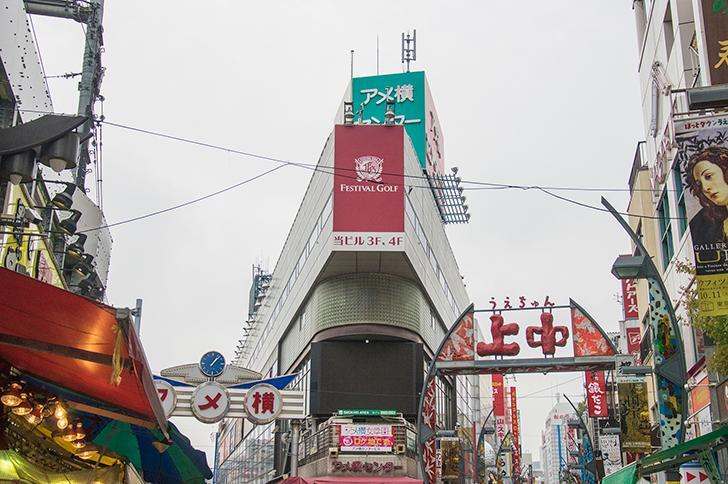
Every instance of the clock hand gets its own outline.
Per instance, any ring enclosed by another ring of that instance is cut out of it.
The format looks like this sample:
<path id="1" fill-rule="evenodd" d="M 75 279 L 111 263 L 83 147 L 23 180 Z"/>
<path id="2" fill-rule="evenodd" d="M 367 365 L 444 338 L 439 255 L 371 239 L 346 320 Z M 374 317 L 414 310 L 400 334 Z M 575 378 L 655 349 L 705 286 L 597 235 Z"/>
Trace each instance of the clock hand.
<path id="1" fill-rule="evenodd" d="M 219 359 L 220 361 L 221 356 L 217 356 L 211 363 L 211 366 L 216 364 Z"/>

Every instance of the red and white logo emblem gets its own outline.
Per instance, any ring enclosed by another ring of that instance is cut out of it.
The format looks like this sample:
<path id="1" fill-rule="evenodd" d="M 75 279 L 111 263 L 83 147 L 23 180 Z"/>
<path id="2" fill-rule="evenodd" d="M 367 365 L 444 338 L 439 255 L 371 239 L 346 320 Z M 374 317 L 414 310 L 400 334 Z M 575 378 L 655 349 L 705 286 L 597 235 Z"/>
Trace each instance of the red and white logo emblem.
<path id="1" fill-rule="evenodd" d="M 282 396 L 276 388 L 268 384 L 257 384 L 247 391 L 245 397 L 245 408 L 248 419 L 253 423 L 258 425 L 268 423 L 273 421 L 280 415 L 283 404 Z"/>
<path id="2" fill-rule="evenodd" d="M 162 380 L 155 380 L 154 384 L 166 418 L 169 418 L 176 407 L 177 401 L 176 393 L 173 386 L 169 382 Z"/>
<path id="3" fill-rule="evenodd" d="M 223 419 L 229 410 L 230 404 L 230 399 L 227 390 L 221 384 L 214 382 L 207 382 L 196 387 L 192 395 L 191 404 L 193 415 L 200 421 L 204 423 L 214 423 Z"/>
<path id="4" fill-rule="evenodd" d="M 378 182 L 382 181 L 381 177 L 384 159 L 374 156 L 362 156 L 354 160 L 357 176 L 357 181 L 359 182 L 363 181 Z"/>

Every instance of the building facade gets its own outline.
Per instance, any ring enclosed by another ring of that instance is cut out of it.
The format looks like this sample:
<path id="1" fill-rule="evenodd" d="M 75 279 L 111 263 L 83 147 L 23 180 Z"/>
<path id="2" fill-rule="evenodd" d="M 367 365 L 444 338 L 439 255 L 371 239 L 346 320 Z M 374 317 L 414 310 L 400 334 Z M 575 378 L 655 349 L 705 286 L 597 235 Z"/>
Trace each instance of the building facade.
<path id="1" fill-rule="evenodd" d="M 645 138 L 637 144 L 629 180 L 630 200 L 628 208 L 630 224 L 652 256 L 663 280 L 681 323 L 682 349 L 688 371 L 689 408 L 685 409 L 685 440 L 710 432 L 722 420 L 715 393 L 711 396 L 710 384 L 719 385 L 726 377 L 709 373 L 706 367 L 706 352 L 710 352 L 710 342 L 693 326 L 684 306 L 686 289 L 696 284 L 693 274 L 680 269 L 681 262 L 694 264 L 694 237 L 691 233 L 690 189 L 684 161 L 680 160 L 676 130 L 687 120 L 699 116 L 720 113 L 721 109 L 707 107 L 699 108 L 689 102 L 688 91 L 698 88 L 724 85 L 728 80 L 728 66 L 721 60 L 720 41 L 725 39 L 726 18 L 720 11 L 719 2 L 692 0 L 639 0 L 632 3 L 636 21 L 638 66 Z M 637 281 L 636 286 L 636 300 L 639 304 L 634 315 L 625 317 L 621 335 L 626 345 L 635 347 L 638 364 L 655 366 L 656 362 L 652 351 L 655 335 L 649 324 L 649 309 L 647 281 Z M 655 398 L 655 382 L 652 376 L 648 381 L 648 396 L 654 436 L 653 446 L 659 446 L 659 405 Z M 676 476 L 662 473 L 655 477 L 661 483 Z M 633 461 L 636 455 L 625 455 L 625 463 Z"/>
<path id="2" fill-rule="evenodd" d="M 295 446 L 291 443 L 290 422 L 280 421 L 256 428 L 242 419 L 229 419 L 221 425 L 218 441 L 217 482 L 264 482 L 291 471 L 291 459 L 296 459 L 300 476 L 384 474 L 417 477 L 414 425 L 425 371 L 448 328 L 470 302 L 444 228 L 443 197 L 432 181 L 442 170 L 442 138 L 423 72 L 352 79 L 333 131 L 326 142 L 273 272 L 255 272 L 250 311 L 236 363 L 269 376 L 298 373 L 289 388 L 305 390 L 307 415 Z M 437 412 L 444 428 L 462 428 L 474 439 L 474 424 L 478 418 L 479 389 L 475 377 L 438 380 Z M 345 432 L 380 432 L 385 444 L 373 449 L 344 444 Z"/>

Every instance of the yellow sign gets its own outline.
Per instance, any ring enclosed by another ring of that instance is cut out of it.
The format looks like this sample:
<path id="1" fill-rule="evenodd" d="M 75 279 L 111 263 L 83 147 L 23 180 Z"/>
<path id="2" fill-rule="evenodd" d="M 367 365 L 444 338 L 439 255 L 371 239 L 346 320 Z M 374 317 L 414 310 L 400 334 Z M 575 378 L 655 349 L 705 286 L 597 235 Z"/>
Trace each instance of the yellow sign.
<path id="1" fill-rule="evenodd" d="M 725 273 L 721 274 L 701 275 L 697 276 L 697 283 L 699 306 L 701 315 L 706 316 L 718 316 L 728 314 L 728 274 Z"/>

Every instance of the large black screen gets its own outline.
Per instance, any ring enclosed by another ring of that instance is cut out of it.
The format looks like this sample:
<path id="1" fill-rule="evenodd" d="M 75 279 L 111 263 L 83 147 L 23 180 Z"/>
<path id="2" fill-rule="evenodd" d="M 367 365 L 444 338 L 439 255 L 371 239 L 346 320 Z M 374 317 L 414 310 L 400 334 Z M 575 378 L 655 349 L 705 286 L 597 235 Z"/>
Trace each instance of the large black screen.
<path id="1" fill-rule="evenodd" d="M 421 389 L 423 380 L 423 350 L 421 344 L 409 342 L 373 341 L 368 342 L 332 341 L 313 343 L 311 353 L 311 413 L 320 416 L 330 415 L 340 409 L 374 409 L 395 410 L 407 416 L 416 416 L 418 403 L 418 393 Z"/>

